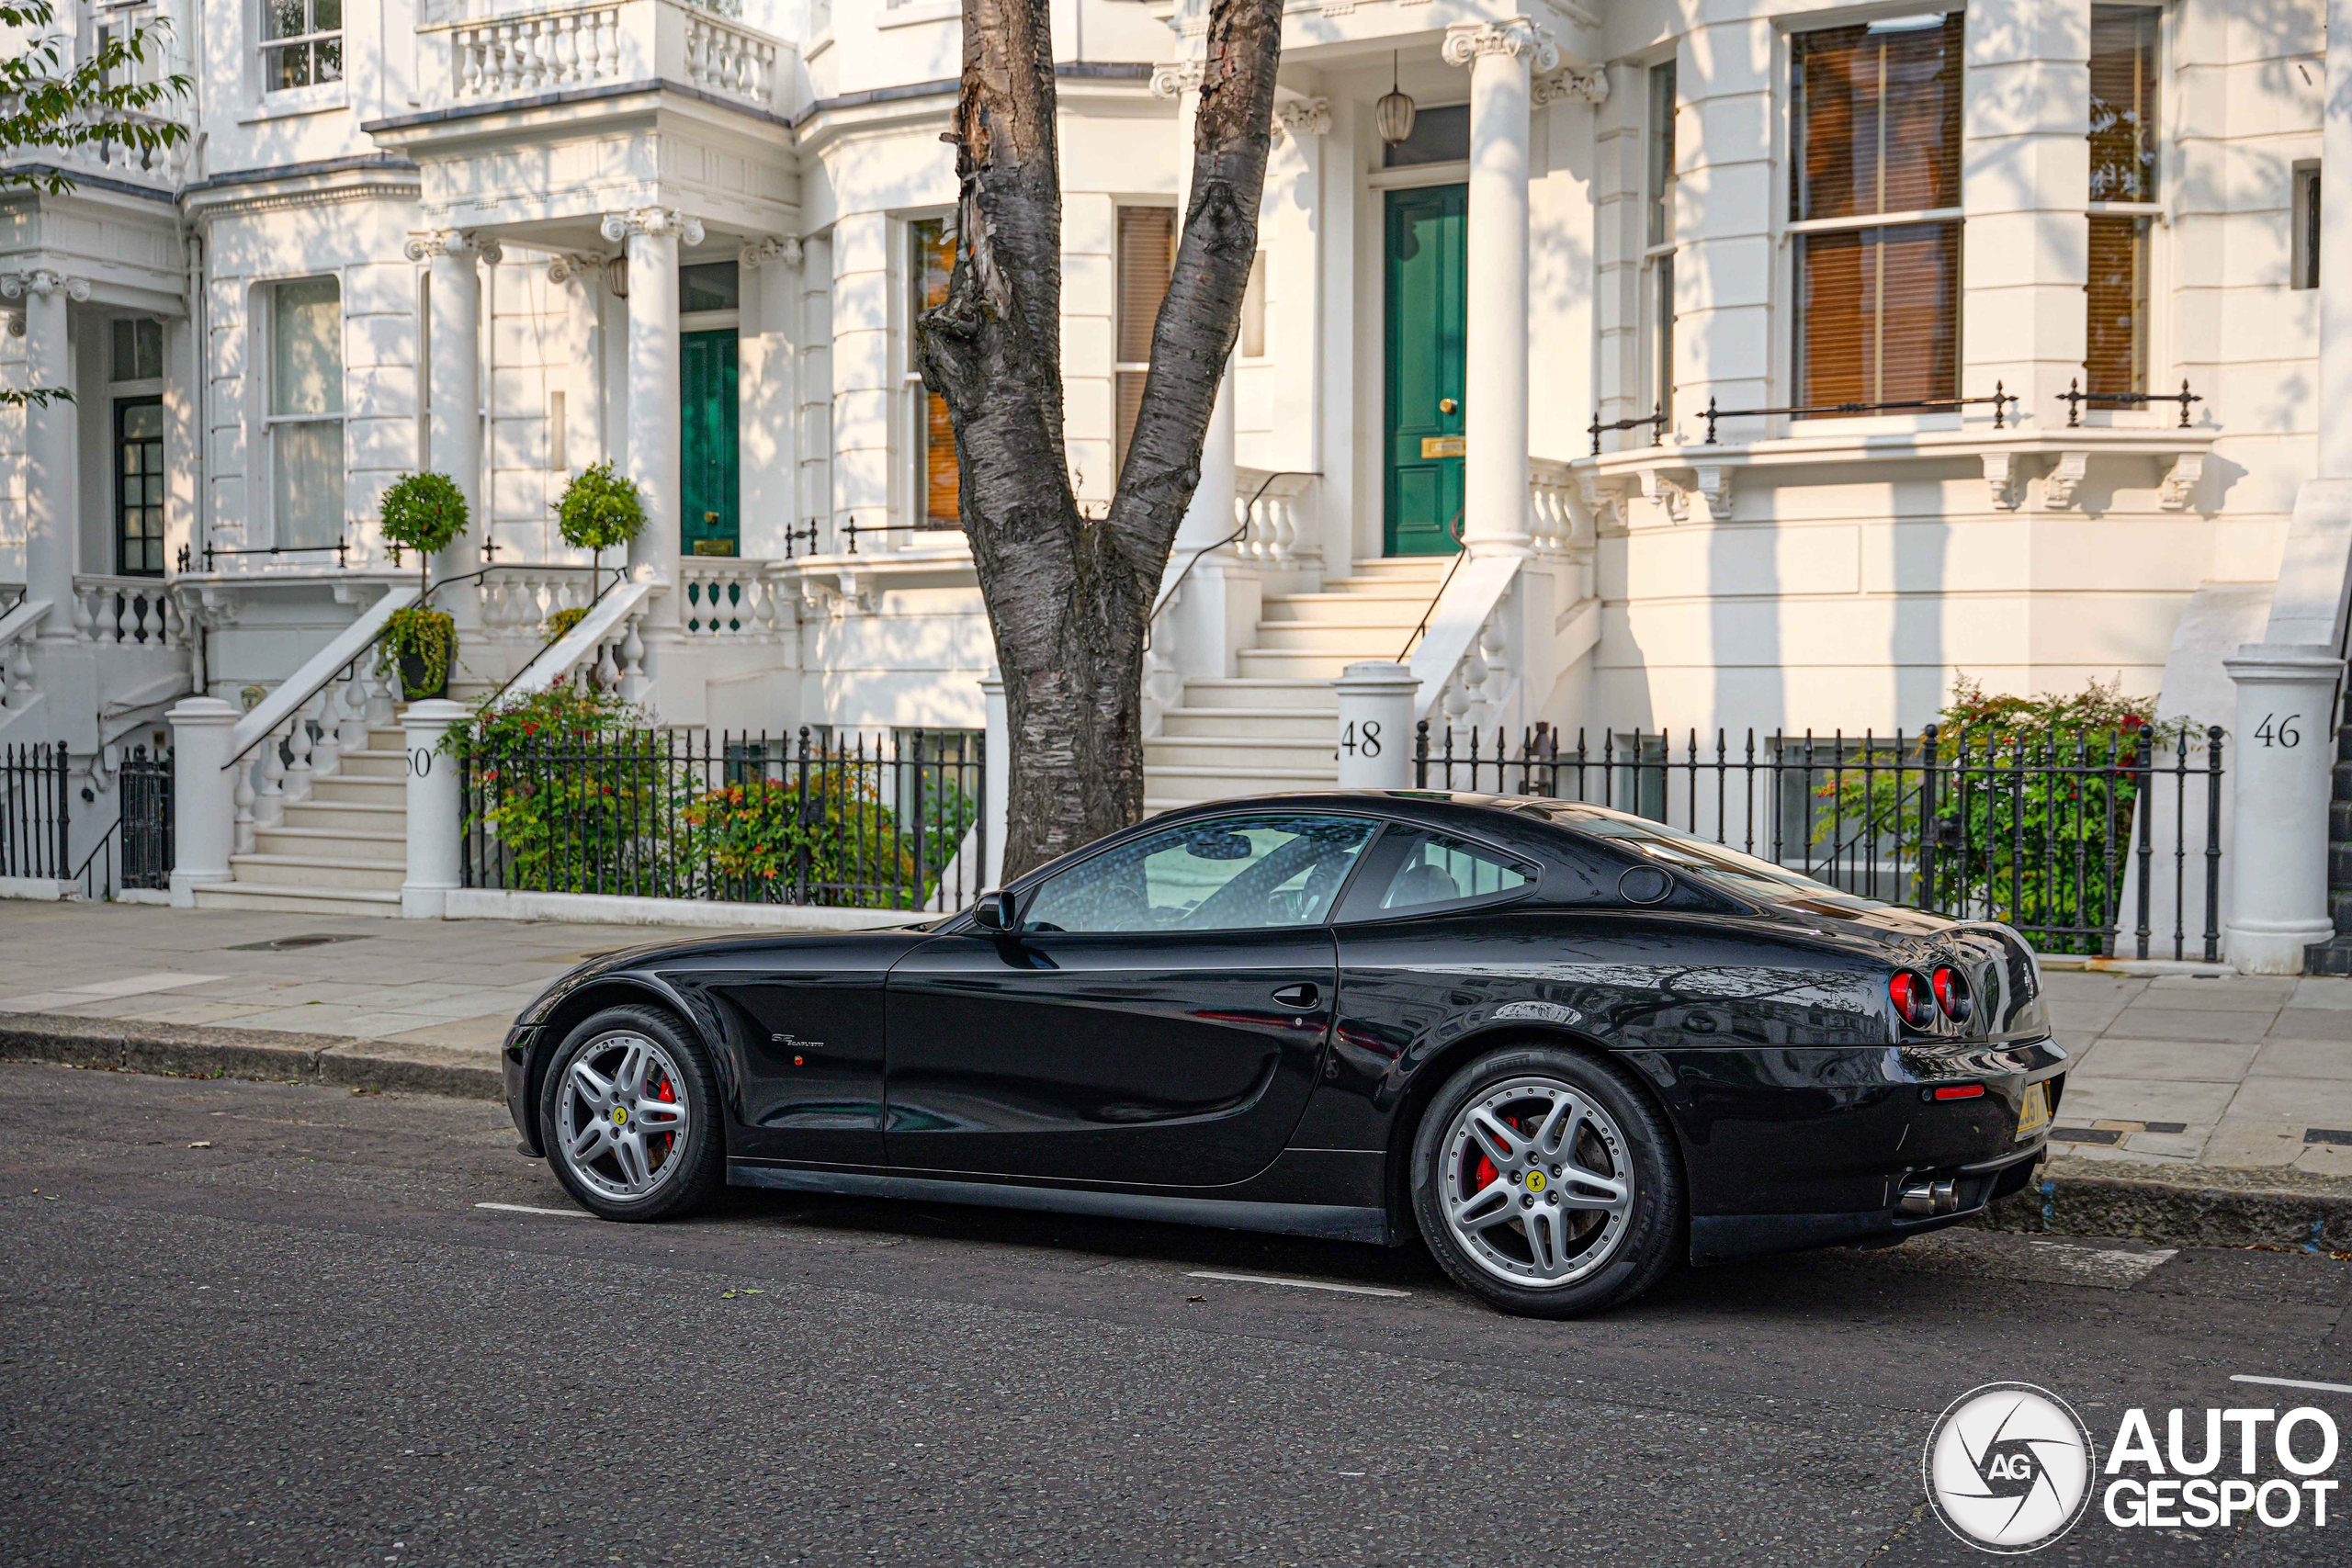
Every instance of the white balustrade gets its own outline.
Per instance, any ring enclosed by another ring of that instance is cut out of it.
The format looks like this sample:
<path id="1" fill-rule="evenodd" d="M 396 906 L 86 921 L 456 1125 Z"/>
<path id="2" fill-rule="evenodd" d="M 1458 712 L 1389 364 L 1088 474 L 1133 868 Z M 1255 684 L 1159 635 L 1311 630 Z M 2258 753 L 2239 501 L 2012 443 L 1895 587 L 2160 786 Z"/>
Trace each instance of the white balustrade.
<path id="1" fill-rule="evenodd" d="M 776 584 L 763 576 L 764 562 L 749 560 L 688 560 L 682 567 L 682 622 L 689 637 L 762 643 L 776 641 L 787 624 Z"/>
<path id="2" fill-rule="evenodd" d="M 1319 558 L 1319 550 L 1301 547 L 1301 505 L 1313 476 L 1240 468 L 1236 470 L 1235 522 L 1243 530 L 1232 547 L 1239 558 L 1271 567 L 1288 568 L 1306 557 Z"/>
<path id="3" fill-rule="evenodd" d="M 556 615 L 567 610 L 585 608 L 593 600 L 590 573 L 581 570 L 523 568 L 497 570 L 478 581 L 477 591 L 483 632 L 501 639 L 541 644 L 548 639 L 548 625 Z"/>
<path id="4" fill-rule="evenodd" d="M 791 46 L 724 13 L 738 7 L 688 4 L 684 0 L 602 0 L 598 3 L 536 6 L 427 25 L 424 31 L 446 39 L 444 93 L 449 102 L 484 102 L 536 96 L 609 84 L 659 79 L 770 111 L 779 106 L 780 66 Z M 506 10 L 497 0 L 467 9 Z"/>
<path id="5" fill-rule="evenodd" d="M 85 575 L 75 577 L 72 617 L 77 640 L 105 646 L 139 645 L 155 648 L 180 648 L 187 642 L 181 612 L 164 582 L 159 579 Z"/>

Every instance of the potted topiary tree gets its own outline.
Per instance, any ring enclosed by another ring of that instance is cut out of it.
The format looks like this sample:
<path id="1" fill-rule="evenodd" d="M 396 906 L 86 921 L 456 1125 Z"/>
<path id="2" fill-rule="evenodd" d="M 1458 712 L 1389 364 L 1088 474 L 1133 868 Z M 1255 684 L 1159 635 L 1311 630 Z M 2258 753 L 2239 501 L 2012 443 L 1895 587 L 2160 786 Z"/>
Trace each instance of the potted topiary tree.
<path id="1" fill-rule="evenodd" d="M 448 546 L 467 527 L 468 509 L 462 491 L 448 476 L 434 472 L 404 474 L 387 489 L 381 502 L 380 525 L 384 537 L 398 548 L 415 549 L 419 557 L 421 595 L 418 604 L 391 615 L 381 647 L 380 661 L 387 673 L 397 671 L 404 697 L 411 700 L 445 695 L 454 659 L 454 620 L 447 614 L 429 608 L 424 596 L 431 592 L 429 570 L 431 556 Z"/>
<path id="2" fill-rule="evenodd" d="M 590 466 L 571 480 L 557 505 L 560 534 L 571 545 L 594 552 L 595 563 L 592 577 L 592 603 L 601 581 L 601 555 L 606 547 L 626 545 L 642 531 L 646 516 L 636 482 L 616 473 L 609 460 Z"/>

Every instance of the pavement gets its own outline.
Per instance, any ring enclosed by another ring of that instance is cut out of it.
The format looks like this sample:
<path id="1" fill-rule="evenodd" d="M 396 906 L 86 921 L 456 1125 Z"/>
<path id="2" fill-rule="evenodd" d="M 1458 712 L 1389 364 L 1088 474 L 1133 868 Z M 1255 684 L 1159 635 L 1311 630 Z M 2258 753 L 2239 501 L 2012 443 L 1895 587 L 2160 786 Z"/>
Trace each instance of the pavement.
<path id="1" fill-rule="evenodd" d="M 303 1085 L 93 1073 L 0 1061 L 0 1562 L 29 1568 L 261 1565 L 786 1564 L 1731 1564 L 1952 1568 L 1987 1559 L 1947 1535 L 1923 1497 L 1920 1453 L 1939 1411 L 1988 1380 L 2026 1378 L 2072 1403 L 2107 1460 L 2128 1411 L 2186 1408 L 2194 1446 L 2199 1408 L 2318 1406 L 2351 1421 L 2352 1265 L 2322 1255 L 1946 1232 L 1884 1252 L 1832 1251 L 1679 1273 L 1631 1307 L 1566 1325 L 1503 1317 L 1452 1288 L 1421 1251 L 965 1208 L 741 1191 L 689 1223 L 610 1225 L 584 1218 L 488 1103 Z M 2036 1563 L 2280 1567 L 2343 1562 L 2341 1506 L 2288 1528 L 2119 1529 L 2097 1507 Z"/>
<path id="2" fill-rule="evenodd" d="M 495 1098 L 499 1092 L 497 1049 L 514 1015 L 550 980 L 582 958 L 648 941 L 715 933 L 655 928 L 508 921 L 417 921 L 91 903 L 0 902 L 0 1055 L 195 1075 L 231 1074 Z M 2052 1174 L 2097 1200 L 2078 1223 L 2059 1193 L 2045 1188 L 2018 1224 L 2117 1226 L 2152 1239 L 2211 1240 L 2219 1226 L 2254 1224 L 2247 1238 L 2352 1249 L 2352 978 L 2259 979 L 2193 966 L 2157 965 L 2140 973 L 2052 968 L 2044 974 L 2057 1036 L 2076 1056 L 2053 1131 Z M 2274 1205 L 2257 1224 L 2243 1199 L 2165 1218 L 2145 1184 L 2289 1194 L 2325 1201 L 2321 1208 Z"/>

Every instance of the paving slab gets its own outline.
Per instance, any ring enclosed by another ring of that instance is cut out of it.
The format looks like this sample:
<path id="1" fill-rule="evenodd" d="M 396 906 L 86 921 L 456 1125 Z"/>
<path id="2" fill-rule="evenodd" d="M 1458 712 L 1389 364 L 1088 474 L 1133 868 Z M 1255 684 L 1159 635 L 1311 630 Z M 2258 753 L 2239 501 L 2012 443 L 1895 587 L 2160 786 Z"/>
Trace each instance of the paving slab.
<path id="1" fill-rule="evenodd" d="M 2070 1078 L 2070 1097 L 2090 1082 L 2109 1079 L 2185 1081 L 2234 1084 L 2245 1077 L 2257 1052 L 2264 1048 L 2262 1043 L 2135 1039 L 2107 1036 L 2097 1040 Z"/>

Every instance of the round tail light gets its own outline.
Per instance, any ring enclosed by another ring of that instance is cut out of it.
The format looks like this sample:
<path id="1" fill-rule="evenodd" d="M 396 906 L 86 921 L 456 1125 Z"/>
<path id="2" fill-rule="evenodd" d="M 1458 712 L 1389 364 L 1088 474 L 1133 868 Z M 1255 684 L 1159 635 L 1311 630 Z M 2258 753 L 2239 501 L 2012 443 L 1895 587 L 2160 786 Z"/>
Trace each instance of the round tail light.
<path id="1" fill-rule="evenodd" d="M 1956 1022 L 1965 1022 L 1973 1012 L 1973 1000 L 1966 983 L 1960 972 L 1950 966 L 1941 966 L 1934 971 L 1931 982 L 1935 1001 L 1945 1015 Z"/>
<path id="2" fill-rule="evenodd" d="M 1931 1026 L 1937 1014 L 1937 1004 L 1928 977 L 1906 970 L 1894 973 L 1888 983 L 1889 995 L 1899 1019 L 1911 1027 L 1924 1030 Z"/>

